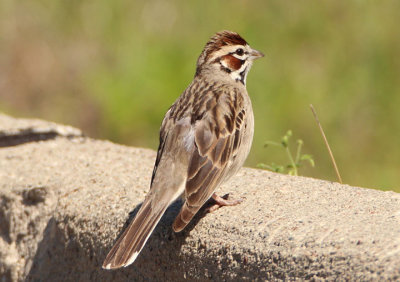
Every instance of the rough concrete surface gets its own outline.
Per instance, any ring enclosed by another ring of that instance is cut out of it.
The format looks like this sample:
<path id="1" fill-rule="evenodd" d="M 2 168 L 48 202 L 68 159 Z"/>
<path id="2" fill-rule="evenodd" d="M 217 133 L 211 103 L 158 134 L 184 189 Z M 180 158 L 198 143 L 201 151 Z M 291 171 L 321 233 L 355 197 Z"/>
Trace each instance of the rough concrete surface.
<path id="1" fill-rule="evenodd" d="M 231 196 L 245 198 L 239 206 L 222 208 L 211 214 L 201 213 L 182 233 L 172 233 L 171 224 L 181 205 L 179 201 L 169 208 L 135 263 L 127 268 L 111 271 L 101 269 L 102 262 L 118 235 L 137 211 L 148 190 L 155 154 L 152 150 L 128 147 L 83 137 L 79 130 L 42 121 L 22 120 L 0 114 L 0 281 L 132 281 L 151 280 L 158 281 L 203 280 L 228 281 L 239 280 L 400 280 L 400 194 L 355 187 L 303 177 L 294 177 L 260 170 L 245 168 L 219 189 L 221 194 L 229 192 Z"/>

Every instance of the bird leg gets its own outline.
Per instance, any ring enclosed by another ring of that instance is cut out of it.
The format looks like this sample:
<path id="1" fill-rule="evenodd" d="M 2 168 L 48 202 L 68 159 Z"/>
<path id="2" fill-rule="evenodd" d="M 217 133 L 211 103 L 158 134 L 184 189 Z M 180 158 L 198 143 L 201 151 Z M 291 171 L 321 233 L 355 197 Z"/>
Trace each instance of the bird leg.
<path id="1" fill-rule="evenodd" d="M 228 200 L 229 196 L 229 194 L 227 194 L 222 197 L 218 196 L 215 192 L 212 196 L 212 199 L 216 202 L 206 210 L 210 213 L 215 211 L 221 207 L 224 206 L 232 206 L 240 204 L 243 200 L 244 199 L 236 199 Z"/>

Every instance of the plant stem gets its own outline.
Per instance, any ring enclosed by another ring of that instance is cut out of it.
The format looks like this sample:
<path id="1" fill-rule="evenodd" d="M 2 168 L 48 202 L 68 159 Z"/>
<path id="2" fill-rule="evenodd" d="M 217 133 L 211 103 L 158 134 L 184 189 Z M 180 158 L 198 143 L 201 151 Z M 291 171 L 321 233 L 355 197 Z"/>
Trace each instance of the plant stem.
<path id="1" fill-rule="evenodd" d="M 344 183 L 342 181 L 342 179 L 337 166 L 332 152 L 326 137 L 321 124 L 319 121 L 318 117 L 314 108 L 312 104 L 310 104 L 310 107 L 316 121 L 318 126 L 319 126 L 320 131 L 325 143 L 332 161 L 336 174 L 340 183 Z"/>
<path id="2" fill-rule="evenodd" d="M 298 175 L 297 166 L 295 162 L 294 161 L 288 146 L 285 148 L 287 153 L 292 166 L 294 171 L 294 175 L 298 176 L 296 175 Z"/>
<path id="3" fill-rule="evenodd" d="M 277 147 L 282 146 L 282 144 L 277 142 L 272 141 L 269 141 L 265 142 L 264 146 L 272 145 L 275 146 L 279 146 Z"/>
<path id="4" fill-rule="evenodd" d="M 296 154 L 296 158 L 295 160 L 296 164 L 298 164 L 300 160 L 300 156 L 301 150 L 303 144 L 302 142 L 298 142 L 298 145 Z"/>

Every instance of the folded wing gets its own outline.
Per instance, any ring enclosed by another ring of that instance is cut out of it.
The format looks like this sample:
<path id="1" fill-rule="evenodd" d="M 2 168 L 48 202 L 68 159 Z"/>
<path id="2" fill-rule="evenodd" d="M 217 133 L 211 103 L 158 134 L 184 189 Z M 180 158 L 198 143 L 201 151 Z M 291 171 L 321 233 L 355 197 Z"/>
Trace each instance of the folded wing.
<path id="1" fill-rule="evenodd" d="M 173 229 L 177 232 L 181 231 L 190 221 L 197 212 L 203 205 L 213 194 L 217 186 L 225 180 L 227 176 L 232 174 L 231 170 L 237 162 L 236 157 L 242 141 L 242 130 L 244 130 L 245 124 L 246 113 L 242 106 L 241 96 L 234 92 L 222 91 L 210 96 L 209 100 L 204 101 L 204 110 L 208 114 L 203 114 L 201 110 L 193 114 L 201 118 L 197 120 L 194 125 L 194 144 L 192 154 L 189 161 L 188 172 L 185 190 L 185 202 L 173 225 Z"/>

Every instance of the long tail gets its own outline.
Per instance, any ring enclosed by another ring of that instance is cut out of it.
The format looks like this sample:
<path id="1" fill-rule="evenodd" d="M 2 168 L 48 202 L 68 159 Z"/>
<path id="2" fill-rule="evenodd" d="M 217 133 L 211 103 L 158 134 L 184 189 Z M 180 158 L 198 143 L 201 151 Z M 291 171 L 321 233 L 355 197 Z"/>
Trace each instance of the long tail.
<path id="1" fill-rule="evenodd" d="M 154 211 L 151 204 L 152 200 L 146 200 L 143 204 L 135 218 L 129 225 L 117 241 L 106 257 L 102 267 L 105 269 L 114 269 L 127 266 L 133 263 L 147 241 L 155 227 L 161 218 L 168 206 L 168 202 L 163 207 L 158 207 Z"/>

